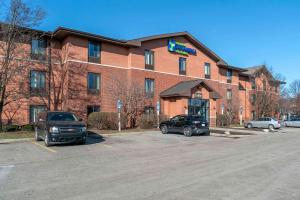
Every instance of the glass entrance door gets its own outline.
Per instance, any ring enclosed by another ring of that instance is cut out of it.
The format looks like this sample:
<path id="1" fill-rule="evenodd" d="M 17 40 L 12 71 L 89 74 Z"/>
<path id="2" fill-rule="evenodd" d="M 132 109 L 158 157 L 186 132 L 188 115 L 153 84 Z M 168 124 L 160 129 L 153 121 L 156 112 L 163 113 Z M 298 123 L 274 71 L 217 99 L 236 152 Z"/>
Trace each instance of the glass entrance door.
<path id="1" fill-rule="evenodd" d="M 197 115 L 201 116 L 207 120 L 208 122 L 209 120 L 209 100 L 193 98 L 188 100 L 188 114 L 191 115 Z"/>

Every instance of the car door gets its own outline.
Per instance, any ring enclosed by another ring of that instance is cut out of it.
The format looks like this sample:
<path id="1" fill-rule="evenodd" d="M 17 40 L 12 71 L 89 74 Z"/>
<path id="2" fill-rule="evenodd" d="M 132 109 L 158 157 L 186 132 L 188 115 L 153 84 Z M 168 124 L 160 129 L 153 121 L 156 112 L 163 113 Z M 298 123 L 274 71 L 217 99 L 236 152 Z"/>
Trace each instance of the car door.
<path id="1" fill-rule="evenodd" d="M 179 133 L 183 132 L 183 128 L 185 124 L 186 120 L 186 117 L 184 116 L 178 116 L 178 119 L 175 123 L 174 128 L 176 132 L 181 132 Z"/>
<path id="2" fill-rule="evenodd" d="M 179 119 L 179 116 L 174 116 L 176 117 L 171 118 L 168 124 L 168 130 L 171 132 L 176 132 L 176 124 Z"/>
<path id="3" fill-rule="evenodd" d="M 293 124 L 294 124 L 295 127 L 300 127 L 300 118 L 296 118 Z"/>
<path id="4" fill-rule="evenodd" d="M 262 119 L 263 118 L 259 118 L 255 120 L 254 120 L 252 124 L 253 127 L 256 128 L 260 128 L 261 127 Z"/>

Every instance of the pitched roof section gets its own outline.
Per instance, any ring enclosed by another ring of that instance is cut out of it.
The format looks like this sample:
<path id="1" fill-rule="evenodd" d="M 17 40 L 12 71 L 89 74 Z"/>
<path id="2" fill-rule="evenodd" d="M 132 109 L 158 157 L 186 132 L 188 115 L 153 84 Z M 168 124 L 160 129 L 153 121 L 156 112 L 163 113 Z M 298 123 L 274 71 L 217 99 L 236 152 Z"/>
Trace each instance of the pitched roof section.
<path id="1" fill-rule="evenodd" d="M 131 40 L 130 41 L 138 42 L 142 42 L 147 41 L 159 39 L 169 38 L 182 36 L 185 37 L 191 42 L 198 48 L 214 60 L 218 63 L 220 64 L 227 65 L 227 63 L 220 57 L 210 49 L 202 43 L 189 33 L 190 32 L 184 31 L 186 32 L 179 32 L 164 34 L 155 35 L 146 37 L 139 38 Z"/>
<path id="2" fill-rule="evenodd" d="M 191 97 L 192 95 L 192 89 L 200 85 L 201 85 L 207 89 L 210 93 L 211 98 L 216 98 L 214 99 L 220 98 L 220 95 L 211 88 L 205 81 L 201 80 L 192 80 L 190 81 L 184 81 L 180 82 L 166 90 L 160 93 L 160 97 Z"/>

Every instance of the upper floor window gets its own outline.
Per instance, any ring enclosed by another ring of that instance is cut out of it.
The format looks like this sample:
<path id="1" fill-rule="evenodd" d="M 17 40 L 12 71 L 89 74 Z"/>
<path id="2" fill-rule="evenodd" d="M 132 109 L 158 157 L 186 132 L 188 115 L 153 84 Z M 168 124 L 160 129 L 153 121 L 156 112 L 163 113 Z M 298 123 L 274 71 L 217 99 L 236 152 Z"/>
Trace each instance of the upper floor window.
<path id="1" fill-rule="evenodd" d="M 266 80 L 263 80 L 263 91 L 266 91 L 266 86 L 267 88 L 266 84 Z"/>
<path id="2" fill-rule="evenodd" d="M 99 63 L 100 61 L 100 44 L 96 42 L 90 41 L 89 40 L 88 47 L 88 62 L 90 62 Z"/>
<path id="3" fill-rule="evenodd" d="M 231 83 L 232 79 L 232 70 L 231 69 L 227 69 L 226 75 L 227 79 L 227 83 Z"/>
<path id="4" fill-rule="evenodd" d="M 145 107 L 144 108 L 144 113 L 147 114 L 154 114 L 154 107 L 152 106 L 147 106 Z"/>
<path id="5" fill-rule="evenodd" d="M 152 79 L 146 78 L 145 81 L 145 94 L 147 98 L 152 98 L 154 95 L 154 79 Z"/>
<path id="6" fill-rule="evenodd" d="M 180 57 L 179 60 L 179 74 L 186 75 L 186 58 L 184 58 Z"/>
<path id="7" fill-rule="evenodd" d="M 205 63 L 204 66 L 204 70 L 205 78 L 210 79 L 211 75 L 211 68 L 210 63 Z"/>
<path id="8" fill-rule="evenodd" d="M 46 56 L 46 49 L 47 43 L 46 45 L 46 40 L 42 39 L 32 39 L 31 44 L 31 58 L 37 60 L 45 60 Z"/>
<path id="9" fill-rule="evenodd" d="M 100 86 L 100 74 L 96 73 L 94 73 L 88 72 L 88 92 L 94 94 L 99 94 Z"/>
<path id="10" fill-rule="evenodd" d="M 147 69 L 154 70 L 154 51 L 149 50 L 145 50 L 145 68 Z"/>
<path id="11" fill-rule="evenodd" d="M 227 100 L 231 100 L 232 98 L 232 91 L 233 90 L 229 89 L 227 91 Z"/>
<path id="12" fill-rule="evenodd" d="M 32 90 L 39 89 L 37 90 L 45 89 L 46 83 L 46 72 L 42 71 L 37 71 L 33 70 L 31 71 L 30 72 L 30 89 Z"/>
<path id="13" fill-rule="evenodd" d="M 256 83 L 255 78 L 252 78 L 251 81 L 251 85 L 252 89 L 256 89 Z"/>

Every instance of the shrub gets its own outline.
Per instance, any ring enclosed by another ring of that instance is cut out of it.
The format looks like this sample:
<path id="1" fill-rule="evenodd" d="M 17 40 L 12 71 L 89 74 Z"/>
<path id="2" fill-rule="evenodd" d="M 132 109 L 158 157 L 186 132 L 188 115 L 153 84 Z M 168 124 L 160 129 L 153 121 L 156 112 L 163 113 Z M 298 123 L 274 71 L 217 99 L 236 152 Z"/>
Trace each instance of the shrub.
<path id="1" fill-rule="evenodd" d="M 7 132 L 11 132 L 18 131 L 19 130 L 19 126 L 17 125 L 6 125 L 4 126 L 3 127 L 3 131 Z"/>
<path id="2" fill-rule="evenodd" d="M 157 115 L 153 114 L 142 114 L 139 119 L 139 122 L 138 123 L 140 128 L 145 129 L 149 129 L 157 127 Z M 159 118 L 160 122 L 165 121 L 169 119 L 166 115 L 160 115 Z"/>
<path id="3" fill-rule="evenodd" d="M 96 128 L 100 130 L 103 129 L 110 129 L 114 130 L 118 129 L 118 113 L 110 112 L 92 112 L 88 117 L 88 125 L 94 128 Z M 121 116 L 121 128 L 125 128 L 127 123 L 127 122 L 126 118 L 122 115 Z"/>
<path id="4" fill-rule="evenodd" d="M 217 114 L 217 126 L 225 126 L 225 127 L 230 125 L 230 120 L 229 116 L 225 114 L 223 115 L 219 114 L 218 116 Z"/>
<path id="5" fill-rule="evenodd" d="M 22 131 L 33 131 L 34 129 L 34 125 L 30 124 L 25 124 L 27 125 L 23 125 L 21 128 Z"/>

